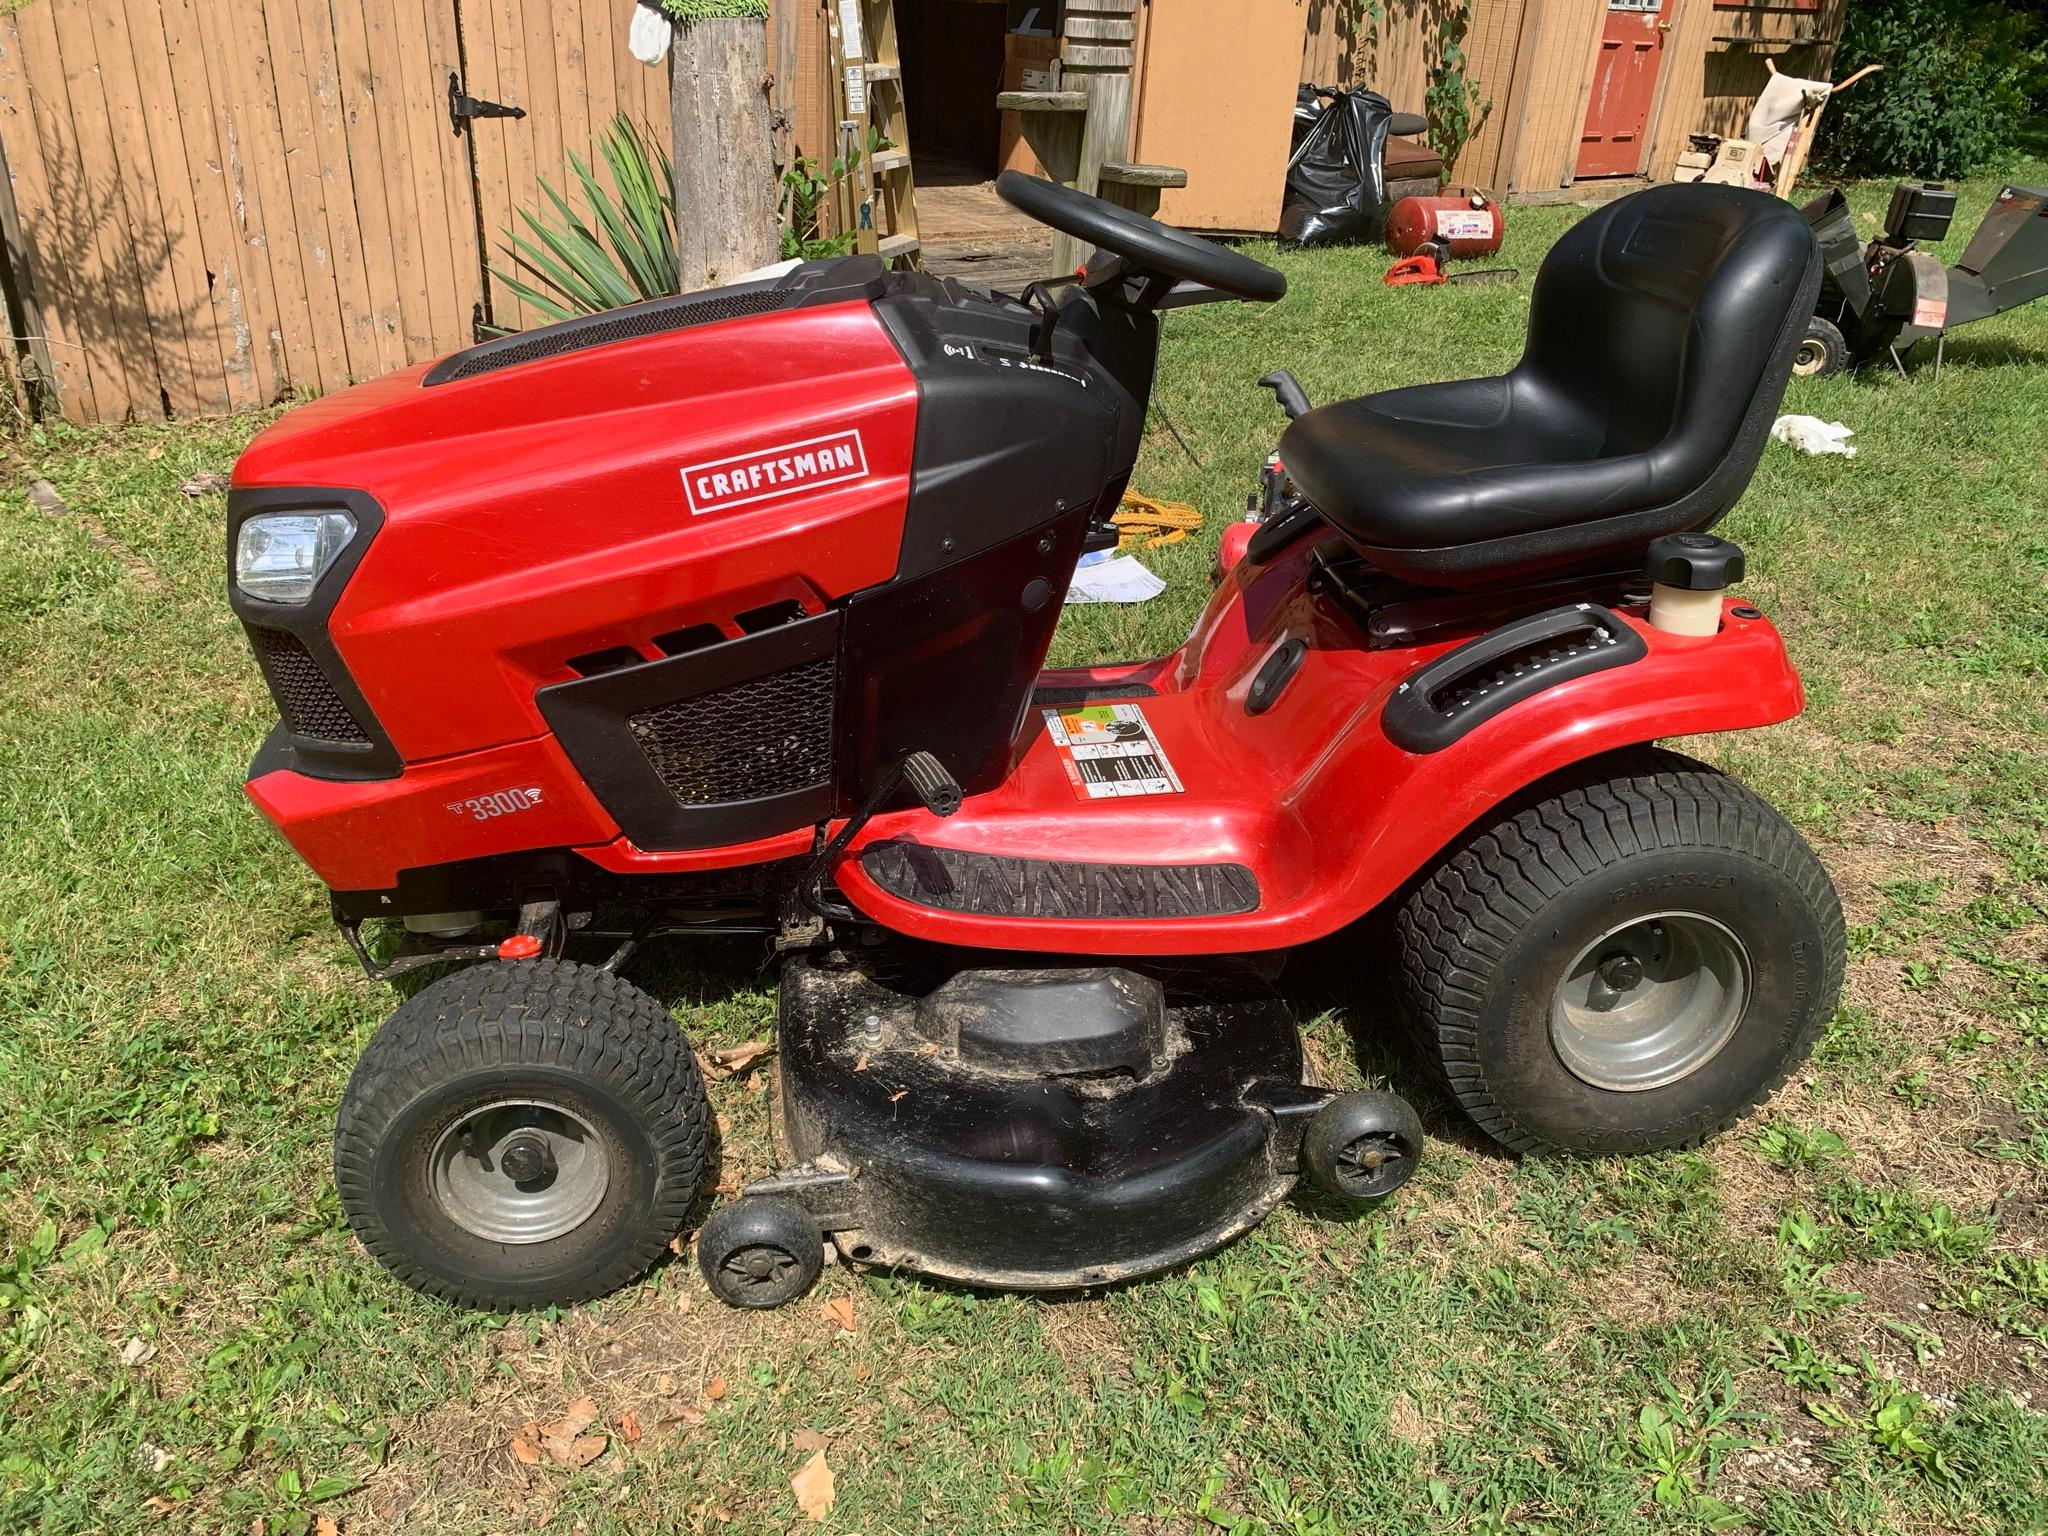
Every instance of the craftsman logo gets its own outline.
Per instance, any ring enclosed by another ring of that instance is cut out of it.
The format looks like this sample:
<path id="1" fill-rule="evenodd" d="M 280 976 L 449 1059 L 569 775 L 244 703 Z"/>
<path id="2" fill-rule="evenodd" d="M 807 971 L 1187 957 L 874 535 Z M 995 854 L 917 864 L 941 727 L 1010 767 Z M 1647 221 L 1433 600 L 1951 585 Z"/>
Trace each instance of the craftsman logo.
<path id="1" fill-rule="evenodd" d="M 862 479 L 869 473 L 859 430 L 850 430 L 794 443 L 778 445 L 682 469 L 681 475 L 691 513 L 698 515 L 757 503 L 820 487 Z"/>

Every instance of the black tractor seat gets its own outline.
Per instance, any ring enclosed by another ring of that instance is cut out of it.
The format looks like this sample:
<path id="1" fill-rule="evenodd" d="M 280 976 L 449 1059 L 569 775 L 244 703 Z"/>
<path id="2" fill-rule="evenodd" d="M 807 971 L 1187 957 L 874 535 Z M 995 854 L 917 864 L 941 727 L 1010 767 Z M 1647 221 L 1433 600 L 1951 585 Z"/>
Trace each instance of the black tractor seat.
<path id="1" fill-rule="evenodd" d="M 1508 375 L 1404 388 L 1331 404 L 1301 415 L 1281 436 L 1278 455 L 1300 493 L 1376 567 L 1406 582 L 1461 589 L 1501 584 L 1638 550 L 1653 537 L 1708 527 L 1732 507 L 1755 472 L 1822 276 L 1818 247 L 1795 207 L 1763 193 L 1713 184 L 1654 187 L 1611 203 L 1567 231 L 1544 260 L 1534 286 L 1526 354 Z"/>

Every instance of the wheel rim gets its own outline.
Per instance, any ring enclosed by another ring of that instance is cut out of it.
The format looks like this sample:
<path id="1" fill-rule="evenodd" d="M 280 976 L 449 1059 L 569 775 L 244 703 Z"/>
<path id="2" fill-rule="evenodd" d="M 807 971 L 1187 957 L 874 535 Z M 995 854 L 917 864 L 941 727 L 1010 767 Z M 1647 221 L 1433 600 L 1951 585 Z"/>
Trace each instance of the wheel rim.
<path id="1" fill-rule="evenodd" d="M 757 1243 L 740 1247 L 727 1256 L 720 1266 L 721 1276 L 727 1280 L 734 1294 L 750 1297 L 772 1293 L 786 1287 L 801 1270 L 798 1258 L 775 1244 Z"/>
<path id="2" fill-rule="evenodd" d="M 1794 361 L 1793 372 L 1796 376 L 1809 377 L 1819 373 L 1827 364 L 1828 350 L 1826 343 L 1819 338 L 1809 337 L 1802 341 Z"/>
<path id="3" fill-rule="evenodd" d="M 1346 1145 L 1338 1155 L 1337 1170 L 1339 1181 L 1348 1188 L 1369 1193 L 1383 1186 L 1391 1187 L 1405 1180 L 1409 1152 L 1399 1137 L 1392 1133 L 1372 1133 L 1358 1138 Z"/>
<path id="4" fill-rule="evenodd" d="M 514 1099 L 491 1104 L 463 1116 L 440 1134 L 429 1165 L 433 1197 L 451 1222 L 484 1240 L 511 1245 L 542 1243 L 575 1230 L 599 1208 L 609 1187 L 609 1145 L 599 1128 L 576 1112 L 548 1100 Z"/>
<path id="5" fill-rule="evenodd" d="M 1743 943 L 1723 923 L 1696 913 L 1664 912 L 1615 926 L 1579 950 L 1554 992 L 1550 1013 L 1552 1043 L 1566 1068 L 1592 1086 L 1612 1091 L 1643 1091 L 1669 1085 L 1698 1070 L 1726 1045 L 1744 1016 L 1751 994 L 1751 964 Z"/>

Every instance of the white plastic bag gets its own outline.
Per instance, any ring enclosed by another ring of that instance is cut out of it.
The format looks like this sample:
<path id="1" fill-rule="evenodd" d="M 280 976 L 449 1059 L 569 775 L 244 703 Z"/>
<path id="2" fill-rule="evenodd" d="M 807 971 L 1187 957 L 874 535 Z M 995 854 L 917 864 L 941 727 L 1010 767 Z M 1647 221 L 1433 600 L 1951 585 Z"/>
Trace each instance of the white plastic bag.
<path id="1" fill-rule="evenodd" d="M 1778 417 L 1771 430 L 1771 436 L 1808 454 L 1856 456 L 1857 448 L 1847 442 L 1854 430 L 1839 422 L 1826 422 L 1809 415 L 1788 414 Z"/>
<path id="2" fill-rule="evenodd" d="M 629 28 L 629 47 L 634 57 L 644 64 L 651 66 L 658 64 L 669 51 L 673 37 L 673 22 L 665 13 L 648 3 L 637 3 Z"/>

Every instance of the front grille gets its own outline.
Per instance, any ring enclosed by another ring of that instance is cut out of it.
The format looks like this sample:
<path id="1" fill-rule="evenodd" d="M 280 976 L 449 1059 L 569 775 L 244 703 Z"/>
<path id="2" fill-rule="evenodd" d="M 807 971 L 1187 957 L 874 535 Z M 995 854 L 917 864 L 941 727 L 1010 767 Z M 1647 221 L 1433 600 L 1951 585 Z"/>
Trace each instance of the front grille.
<path id="1" fill-rule="evenodd" d="M 683 806 L 759 799 L 815 787 L 830 779 L 834 677 L 833 659 L 826 657 L 629 716 L 628 728 L 669 793 Z"/>
<path id="2" fill-rule="evenodd" d="M 729 319 L 745 317 L 780 307 L 790 296 L 786 290 L 773 289 L 658 300 L 551 326 L 523 336 L 501 338 L 452 355 L 435 366 L 423 379 L 423 388 L 461 380 L 551 357 Z"/>
<path id="3" fill-rule="evenodd" d="M 284 725 L 294 735 L 331 742 L 368 744 L 371 738 L 346 707 L 318 663 L 297 636 L 285 631 L 251 625 L 247 631 Z"/>

